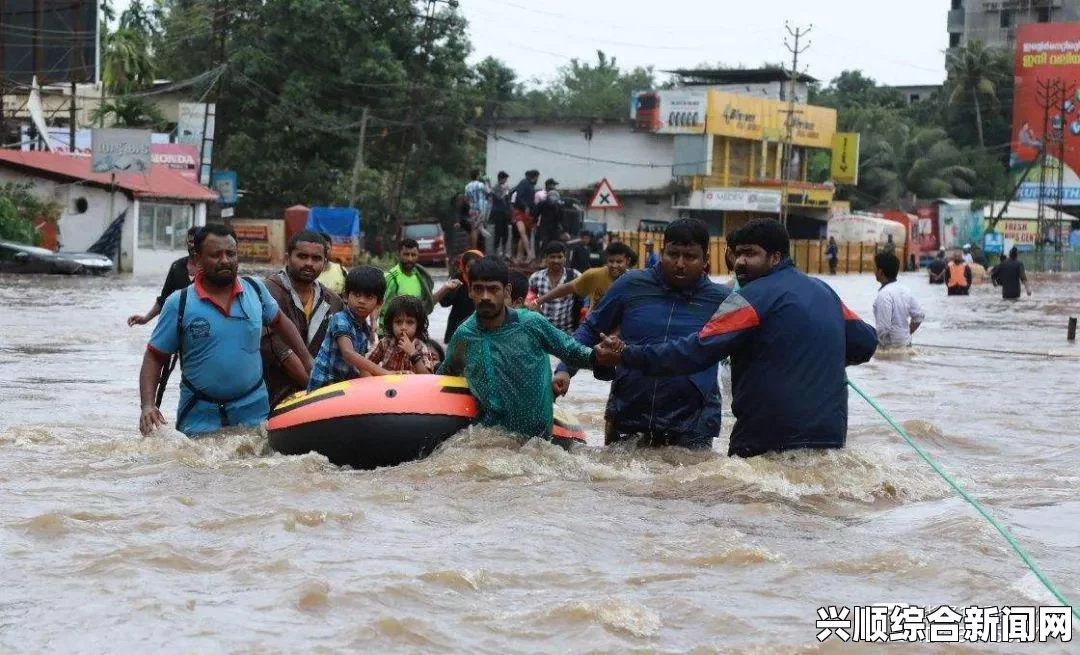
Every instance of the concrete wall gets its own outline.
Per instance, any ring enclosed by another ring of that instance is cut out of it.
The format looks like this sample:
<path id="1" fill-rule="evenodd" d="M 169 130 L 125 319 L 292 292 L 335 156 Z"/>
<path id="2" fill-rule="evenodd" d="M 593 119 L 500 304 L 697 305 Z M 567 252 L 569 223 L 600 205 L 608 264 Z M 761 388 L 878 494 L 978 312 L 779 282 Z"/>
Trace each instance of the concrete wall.
<path id="1" fill-rule="evenodd" d="M 492 133 L 506 139 L 487 138 L 487 173 L 493 181 L 500 169 L 509 173 L 511 185 L 517 184 L 527 169 L 539 169 L 541 181 L 554 176 L 564 190 L 591 189 L 603 178 L 607 177 L 616 192 L 650 190 L 666 187 L 672 179 L 672 166 L 674 159 L 674 141 L 672 136 L 632 132 L 626 124 L 594 126 L 591 141 L 581 130 L 587 126 L 583 124 L 550 125 L 528 124 L 500 127 Z M 655 165 L 655 167 L 621 165 L 610 161 Z"/>
<path id="2" fill-rule="evenodd" d="M 622 210 L 587 210 L 586 221 L 607 222 L 609 231 L 637 231 L 639 221 L 645 219 L 649 220 L 672 221 L 679 217 L 678 210 L 672 208 L 672 201 L 670 195 L 656 195 L 652 196 L 626 196 L 620 197 L 623 206 Z"/>
<path id="3" fill-rule="evenodd" d="M 960 46 L 976 39 L 991 47 L 1012 47 L 1015 42 L 1015 27 L 1024 24 L 1038 22 L 1038 6 L 1061 5 L 1050 7 L 1050 21 L 1056 23 L 1080 21 L 1080 0 L 1060 0 L 1028 3 L 1026 8 L 988 8 L 985 0 L 963 0 L 961 9 L 950 11 L 949 32 L 963 27 L 960 33 Z M 1012 27 L 1001 28 L 1001 15 L 1004 10 L 1010 14 Z M 998 2 L 998 7 L 1006 3 Z"/>
<path id="4" fill-rule="evenodd" d="M 788 100 L 788 90 L 790 86 L 789 82 L 774 81 L 765 83 L 731 84 L 709 84 L 707 88 L 736 94 L 768 98 L 776 100 Z M 796 102 L 806 103 L 808 98 L 808 85 L 803 82 L 796 82 L 795 87 Z"/>

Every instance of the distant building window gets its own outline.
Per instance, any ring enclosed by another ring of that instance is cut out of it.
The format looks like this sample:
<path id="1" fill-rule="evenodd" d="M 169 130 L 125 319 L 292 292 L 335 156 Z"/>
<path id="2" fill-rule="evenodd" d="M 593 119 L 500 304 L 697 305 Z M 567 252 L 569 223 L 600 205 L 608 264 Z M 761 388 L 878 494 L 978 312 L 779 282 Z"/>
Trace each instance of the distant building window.
<path id="1" fill-rule="evenodd" d="M 959 10 L 963 9 L 963 0 L 952 0 L 951 7 L 954 10 Z"/>
<path id="2" fill-rule="evenodd" d="M 952 48 L 959 47 L 960 43 L 961 35 L 958 33 L 950 33 L 949 43 L 949 47 Z"/>
<path id="3" fill-rule="evenodd" d="M 138 219 L 139 249 L 184 250 L 186 241 L 186 231 L 193 223 L 194 215 L 193 206 L 152 203 L 141 203 Z"/>
<path id="4" fill-rule="evenodd" d="M 919 102 L 921 98 L 919 94 L 911 94 L 909 98 L 909 103 L 914 103 Z"/>
<path id="5" fill-rule="evenodd" d="M 1012 27 L 1013 23 L 1013 13 L 1007 10 L 1003 10 L 1000 14 L 1000 27 L 1004 29 Z"/>
<path id="6" fill-rule="evenodd" d="M 1041 7 L 1037 9 L 1037 22 L 1042 23 L 1046 23 L 1051 22 L 1051 8 L 1047 7 Z"/>

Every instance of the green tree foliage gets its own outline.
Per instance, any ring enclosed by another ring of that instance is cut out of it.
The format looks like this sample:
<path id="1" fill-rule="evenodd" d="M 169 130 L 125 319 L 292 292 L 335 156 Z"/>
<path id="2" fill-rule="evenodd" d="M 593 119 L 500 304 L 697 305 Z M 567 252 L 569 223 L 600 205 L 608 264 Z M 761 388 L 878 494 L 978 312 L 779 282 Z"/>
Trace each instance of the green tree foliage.
<path id="1" fill-rule="evenodd" d="M 0 240 L 8 240 L 22 243 L 35 244 L 40 242 L 40 235 L 34 227 L 34 222 L 39 219 L 54 222 L 58 220 L 61 213 L 61 207 L 53 202 L 41 201 L 33 192 L 33 185 L 8 182 L 0 185 Z"/>
<path id="2" fill-rule="evenodd" d="M 576 58 L 560 69 L 555 81 L 546 86 L 519 92 L 511 113 L 520 117 L 554 118 L 628 119 L 631 92 L 656 88 L 654 69 L 638 67 L 624 73 L 618 66 L 616 58 L 607 56 L 603 51 L 597 51 L 596 63 L 584 62 Z"/>
<path id="3" fill-rule="evenodd" d="M 984 128 L 982 106 L 984 102 L 997 103 L 995 79 L 995 60 L 1006 59 L 1000 52 L 988 49 L 978 40 L 972 40 L 962 47 L 949 51 L 946 64 L 949 75 L 949 79 L 946 87 L 949 91 L 949 105 L 956 105 L 963 102 L 970 102 L 974 113 L 974 122 L 979 148 L 985 147 Z"/>
<path id="4" fill-rule="evenodd" d="M 103 88 L 109 97 L 91 113 L 91 120 L 99 126 L 110 124 L 120 127 L 145 128 L 161 128 L 165 122 L 161 112 L 148 100 L 138 93 L 151 87 L 156 74 L 150 45 L 156 34 L 156 25 L 153 15 L 145 8 L 140 0 L 133 0 L 127 9 L 121 14 L 118 30 L 103 33 L 102 76 Z"/>

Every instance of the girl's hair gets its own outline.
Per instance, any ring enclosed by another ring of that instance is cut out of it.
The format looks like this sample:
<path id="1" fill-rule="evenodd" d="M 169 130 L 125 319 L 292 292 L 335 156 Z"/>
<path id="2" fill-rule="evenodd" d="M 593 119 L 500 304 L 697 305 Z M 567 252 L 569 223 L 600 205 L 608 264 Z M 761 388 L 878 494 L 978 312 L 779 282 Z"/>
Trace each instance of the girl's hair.
<path id="1" fill-rule="evenodd" d="M 408 295 L 402 295 L 392 299 L 388 305 L 383 320 L 382 328 L 385 334 L 393 335 L 393 323 L 395 316 L 401 315 L 410 316 L 416 319 L 417 323 L 416 337 L 424 341 L 428 341 L 428 330 L 429 324 L 428 317 L 419 298 Z"/>

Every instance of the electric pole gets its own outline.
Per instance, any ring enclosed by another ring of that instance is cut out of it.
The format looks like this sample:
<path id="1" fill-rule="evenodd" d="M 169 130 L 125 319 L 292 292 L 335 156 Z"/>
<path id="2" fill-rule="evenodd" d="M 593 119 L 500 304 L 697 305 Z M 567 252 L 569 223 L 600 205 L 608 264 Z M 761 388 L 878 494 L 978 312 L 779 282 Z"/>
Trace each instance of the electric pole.
<path id="1" fill-rule="evenodd" d="M 781 223 L 786 227 L 788 220 L 788 212 L 789 204 L 788 197 L 793 136 L 794 136 L 795 117 L 798 112 L 795 108 L 796 102 L 796 87 L 798 79 L 798 63 L 799 55 L 809 49 L 811 42 L 800 45 L 803 38 L 807 36 L 812 29 L 812 25 L 805 28 L 798 27 L 793 30 L 789 23 L 785 23 L 785 27 L 794 42 L 790 42 L 785 36 L 784 43 L 786 48 L 792 53 L 793 59 L 790 74 L 790 82 L 788 96 L 788 108 L 786 114 L 781 176 Z"/>
<path id="2" fill-rule="evenodd" d="M 350 193 L 349 208 L 355 208 L 357 199 L 357 188 L 361 171 L 364 167 L 364 149 L 366 138 L 366 131 L 369 113 L 369 108 L 364 106 L 362 116 L 359 141 L 352 174 Z"/>

